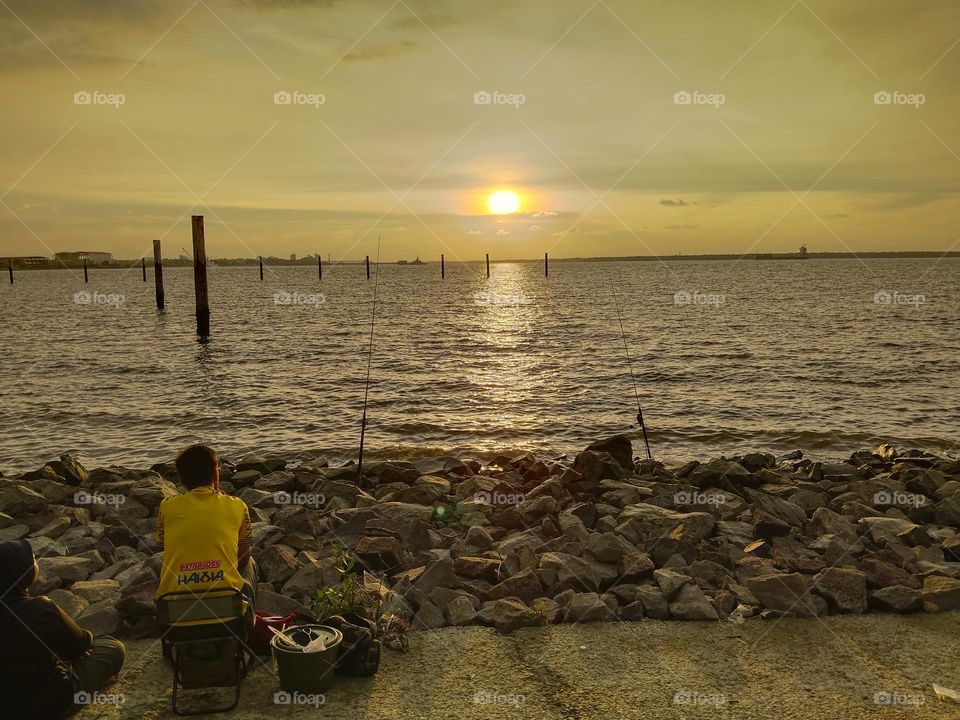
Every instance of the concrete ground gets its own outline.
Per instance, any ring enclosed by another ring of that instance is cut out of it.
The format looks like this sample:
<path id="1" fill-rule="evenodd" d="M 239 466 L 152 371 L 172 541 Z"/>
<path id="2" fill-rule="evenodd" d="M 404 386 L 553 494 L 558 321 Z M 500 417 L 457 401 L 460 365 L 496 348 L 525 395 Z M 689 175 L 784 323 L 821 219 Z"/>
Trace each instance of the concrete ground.
<path id="1" fill-rule="evenodd" d="M 960 704 L 935 698 L 933 683 L 960 690 L 960 613 L 910 616 L 876 615 L 770 621 L 752 620 L 743 624 L 651 621 L 528 628 L 507 637 L 480 626 L 413 633 L 407 655 L 384 649 L 380 672 L 372 679 L 339 679 L 322 706 L 274 704 L 274 693 L 279 689 L 271 667 L 259 667 L 243 681 L 240 707 L 225 717 L 247 720 L 266 717 L 322 717 L 340 720 L 384 720 L 504 718 L 528 720 L 614 720 L 719 718 L 793 720 L 884 718 L 960 719 Z M 109 690 L 117 704 L 90 705 L 77 718 L 174 718 L 170 708 L 170 672 L 153 640 L 128 642 L 127 662 L 120 682 Z"/>

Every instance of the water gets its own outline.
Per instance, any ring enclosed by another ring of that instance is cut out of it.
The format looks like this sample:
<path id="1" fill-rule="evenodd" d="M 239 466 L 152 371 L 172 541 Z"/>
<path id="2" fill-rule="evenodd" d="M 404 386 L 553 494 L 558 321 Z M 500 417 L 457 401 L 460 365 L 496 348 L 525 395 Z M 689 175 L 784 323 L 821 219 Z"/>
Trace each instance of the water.
<path id="1" fill-rule="evenodd" d="M 655 455 L 671 462 L 750 450 L 788 451 L 798 447 L 825 458 L 886 441 L 956 454 L 960 411 L 960 342 L 957 330 L 960 284 L 956 260 L 863 260 L 715 262 L 551 263 L 551 277 L 545 280 L 541 264 L 494 264 L 489 282 L 481 264 L 448 264 L 444 283 L 437 267 L 382 266 L 370 390 L 368 458 L 446 452 L 466 456 L 519 448 L 550 455 L 578 450 L 596 438 L 622 430 L 637 436 L 633 392 L 610 288 L 616 289 Z M 334 461 L 354 457 L 358 439 L 373 288 L 360 265 L 326 268 L 321 284 L 310 267 L 268 268 L 261 284 L 255 267 L 209 269 L 213 337 L 204 344 L 195 337 L 191 269 L 165 268 L 167 311 L 155 311 L 152 280 L 142 283 L 139 270 L 94 270 L 86 287 L 79 271 L 25 271 L 0 289 L 3 334 L 0 469 L 7 472 L 32 468 L 68 449 L 96 464 L 146 465 L 167 459 L 188 442 L 205 440 L 232 458 L 252 449 L 324 455 Z M 275 304 L 275 292 L 325 295 L 295 298 L 292 304 Z M 899 292 L 898 303 L 877 304 L 877 292 Z M 92 303 L 75 303 L 77 292 L 91 292 Z M 677 292 L 691 293 L 691 304 L 676 304 Z"/>

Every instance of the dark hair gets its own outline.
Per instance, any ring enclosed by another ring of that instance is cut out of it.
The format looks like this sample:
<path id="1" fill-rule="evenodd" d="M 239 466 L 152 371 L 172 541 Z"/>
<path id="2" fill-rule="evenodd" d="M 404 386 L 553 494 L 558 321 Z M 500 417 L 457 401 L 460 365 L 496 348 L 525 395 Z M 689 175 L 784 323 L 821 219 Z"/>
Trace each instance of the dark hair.
<path id="1" fill-rule="evenodd" d="M 218 457 L 216 451 L 209 447 L 201 444 L 196 444 L 188 447 L 182 451 L 176 459 L 175 464 L 180 477 L 185 487 L 190 490 L 206 485 L 212 484 L 215 471 L 218 466 Z"/>

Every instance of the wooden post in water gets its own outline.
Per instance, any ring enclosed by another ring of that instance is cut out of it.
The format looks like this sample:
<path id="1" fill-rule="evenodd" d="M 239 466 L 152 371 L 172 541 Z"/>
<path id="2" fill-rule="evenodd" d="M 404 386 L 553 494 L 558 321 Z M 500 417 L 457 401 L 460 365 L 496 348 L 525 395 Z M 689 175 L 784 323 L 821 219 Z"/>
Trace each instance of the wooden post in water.
<path id="1" fill-rule="evenodd" d="M 441 279 L 445 279 L 445 258 L 443 254 L 441 254 Z"/>
<path id="2" fill-rule="evenodd" d="M 544 257 L 545 277 L 549 277 L 549 267 L 548 252 L 545 252 Z"/>
<path id="3" fill-rule="evenodd" d="M 147 277 L 145 263 L 145 258 L 141 257 L 142 272 L 142 276 L 143 282 L 147 282 Z"/>
<path id="4" fill-rule="evenodd" d="M 87 260 L 85 259 L 83 260 L 84 282 L 88 284 L 88 271 Z"/>
<path id="5" fill-rule="evenodd" d="M 12 260 L 13 259 L 9 259 L 8 262 L 9 280 L 10 284 L 14 284 L 14 278 Z"/>
<path id="6" fill-rule="evenodd" d="M 153 240 L 154 262 L 155 293 L 156 297 L 156 302 L 158 310 L 163 310 L 165 305 L 165 301 L 163 281 L 161 243 L 159 239 Z"/>
<path id="7" fill-rule="evenodd" d="M 263 265 L 263 261 L 262 256 L 258 256 L 259 268 L 259 278 L 261 282 L 262 282 L 264 278 Z"/>
<path id="8" fill-rule="evenodd" d="M 367 280 L 370 280 L 370 262 L 369 255 L 367 255 L 365 260 L 366 270 L 366 276 Z"/>
<path id="9" fill-rule="evenodd" d="M 489 280 L 490 276 L 490 264 L 489 253 L 487 253 L 486 256 L 486 276 Z"/>
<path id="10" fill-rule="evenodd" d="M 323 275 L 322 274 L 322 258 L 320 254 L 317 255 L 318 269 L 318 280 L 322 280 Z"/>
<path id="11" fill-rule="evenodd" d="M 206 262 L 204 227 L 204 219 L 202 215 L 194 215 L 192 219 L 193 249 L 194 257 L 194 270 L 196 305 L 197 332 L 202 338 L 210 335 L 210 315 L 208 299 L 208 288 L 206 270 Z"/>

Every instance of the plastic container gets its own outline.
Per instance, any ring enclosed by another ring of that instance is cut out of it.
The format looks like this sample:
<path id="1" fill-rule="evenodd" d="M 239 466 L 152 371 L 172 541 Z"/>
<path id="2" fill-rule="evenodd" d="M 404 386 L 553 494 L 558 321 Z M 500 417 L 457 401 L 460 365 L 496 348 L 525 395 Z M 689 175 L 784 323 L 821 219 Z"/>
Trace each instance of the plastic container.
<path id="1" fill-rule="evenodd" d="M 288 693 L 319 694 L 325 693 L 333 684 L 335 677 L 335 667 L 342 639 L 342 633 L 334 628 L 321 625 L 299 625 L 287 628 L 284 633 L 297 642 L 304 644 L 310 640 L 306 629 L 321 632 L 326 647 L 324 651 L 308 653 L 290 647 L 280 638 L 276 636 L 271 640 L 271 648 L 279 679 L 281 690 Z"/>

